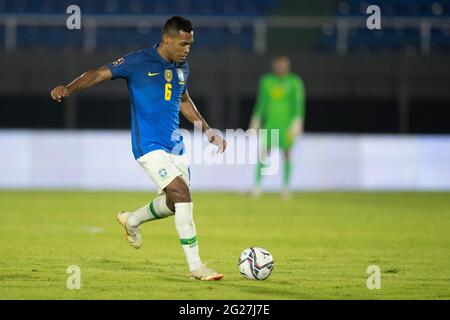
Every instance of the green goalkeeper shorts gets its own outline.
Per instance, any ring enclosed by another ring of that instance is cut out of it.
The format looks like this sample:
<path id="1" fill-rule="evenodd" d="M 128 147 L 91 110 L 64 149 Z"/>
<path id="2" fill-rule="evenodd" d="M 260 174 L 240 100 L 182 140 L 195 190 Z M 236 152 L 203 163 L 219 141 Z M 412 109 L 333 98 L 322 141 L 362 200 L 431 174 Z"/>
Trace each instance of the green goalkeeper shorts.
<path id="1" fill-rule="evenodd" d="M 289 136 L 289 132 L 288 128 L 277 128 L 279 129 L 271 128 L 267 128 L 267 133 L 263 137 L 262 145 L 270 149 L 274 147 L 278 147 L 283 150 L 288 150 L 292 148 L 294 141 Z M 271 130 L 279 130 L 279 135 L 277 140 L 274 136 L 272 140 L 271 134 Z"/>

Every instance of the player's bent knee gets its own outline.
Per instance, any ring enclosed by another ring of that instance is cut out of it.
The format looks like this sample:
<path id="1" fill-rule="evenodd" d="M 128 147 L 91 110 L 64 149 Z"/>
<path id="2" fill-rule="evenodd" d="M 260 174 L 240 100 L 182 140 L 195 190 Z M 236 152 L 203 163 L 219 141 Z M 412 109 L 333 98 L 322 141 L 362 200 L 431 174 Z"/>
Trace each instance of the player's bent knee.
<path id="1" fill-rule="evenodd" d="M 170 196 L 172 199 L 174 204 L 177 203 L 191 202 L 191 198 L 190 195 L 189 190 L 181 189 L 175 189 L 170 191 L 169 192 Z"/>
<path id="2" fill-rule="evenodd" d="M 191 198 L 189 188 L 185 182 L 179 176 L 169 183 L 169 184 L 165 189 L 165 191 L 174 203 L 191 202 Z"/>

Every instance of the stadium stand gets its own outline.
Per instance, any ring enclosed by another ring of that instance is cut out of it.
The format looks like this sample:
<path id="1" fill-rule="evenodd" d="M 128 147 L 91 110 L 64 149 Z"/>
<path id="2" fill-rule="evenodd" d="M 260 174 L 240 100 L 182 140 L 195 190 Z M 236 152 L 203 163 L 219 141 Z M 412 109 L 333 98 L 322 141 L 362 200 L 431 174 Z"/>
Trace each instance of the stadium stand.
<path id="1" fill-rule="evenodd" d="M 272 7 L 276 4 L 277 0 L 251 0 L 247 1 L 227 0 L 160 0 L 154 1 L 142 0 L 126 1 L 110 0 L 92 1 L 82 0 L 76 2 L 85 17 L 91 15 L 101 16 L 118 15 L 153 15 L 157 16 L 166 15 L 187 15 L 191 16 L 202 15 L 225 17 L 261 17 Z M 68 33 L 59 26 L 33 25 L 18 26 L 16 33 L 17 41 L 16 50 L 22 51 L 31 50 L 43 51 L 48 50 L 59 52 L 83 50 L 83 32 Z M 151 28 L 144 20 L 141 26 L 125 27 L 110 26 L 106 27 L 97 27 L 95 37 L 97 49 L 104 50 L 123 48 L 132 50 L 158 41 L 160 37 L 160 29 Z M 196 45 L 202 48 L 210 49 L 238 47 L 251 50 L 253 39 L 253 29 L 247 26 L 233 25 L 231 26 L 218 26 L 204 27 L 196 29 L 199 36 Z M 19 15 L 60 15 L 66 13 L 66 8 L 74 1 L 29 1 L 25 0 L 11 1 L 0 0 L 0 14 Z M 5 43 L 5 28 L 0 27 L 0 42 Z"/>
<path id="2" fill-rule="evenodd" d="M 450 16 L 450 0 L 374 0 L 369 2 L 360 0 L 328 1 L 334 4 L 325 6 L 325 0 L 320 2 L 321 6 L 328 7 L 334 21 L 347 18 L 367 17 L 366 6 L 374 4 L 380 6 L 383 19 L 395 18 L 400 19 L 417 19 L 417 26 L 387 25 L 381 30 L 368 31 L 363 22 L 357 27 L 353 26 L 349 28 L 346 40 L 346 53 L 377 54 L 404 53 L 411 55 L 420 54 L 423 38 L 420 27 L 420 19 L 430 20 L 442 18 L 447 20 Z M 226 18 L 230 20 L 242 18 L 259 18 L 274 14 L 288 14 L 290 1 L 282 2 L 275 0 L 152 0 L 136 0 L 130 1 L 104 0 L 96 1 L 80 0 L 76 2 L 85 17 L 93 16 L 100 17 L 127 15 L 137 16 L 142 15 L 159 16 L 179 14 L 193 17 L 202 16 Z M 86 32 L 75 32 L 69 33 L 55 25 L 26 24 L 17 26 L 15 50 L 20 51 L 32 50 L 57 52 L 82 51 L 86 49 L 85 40 Z M 95 50 L 127 49 L 132 50 L 156 42 L 160 36 L 160 30 L 149 22 L 143 21 L 141 26 L 97 26 L 95 33 Z M 241 25 L 237 23 L 231 25 L 223 24 L 215 26 L 201 26 L 196 29 L 197 36 L 195 45 L 206 50 L 227 49 L 237 47 L 243 50 L 251 51 L 254 47 L 255 29 L 250 25 Z M 38 1 L 24 0 L 10 1 L 0 0 L 0 15 L 47 15 L 51 16 L 64 15 L 68 6 L 74 4 L 72 0 L 55 1 L 49 0 Z M 320 30 L 312 32 L 312 37 L 302 37 L 302 43 L 321 52 L 337 51 L 338 31 L 336 24 L 324 24 Z M 450 51 L 450 23 L 445 22 L 431 26 L 429 32 L 430 51 L 434 53 L 445 53 Z M 0 26 L 0 43 L 6 43 L 6 25 Z M 278 33 L 268 31 L 268 37 L 276 38 Z M 272 43 L 278 44 L 277 39 L 273 39 Z M 303 13 L 290 11 L 295 15 Z M 5 50 L 3 45 L 0 50 Z"/>
<path id="3" fill-rule="evenodd" d="M 377 54 L 384 53 L 405 53 L 411 55 L 420 54 L 421 40 L 420 20 L 415 28 L 402 26 L 400 22 L 398 26 L 382 27 L 382 30 L 376 30 L 369 32 L 363 24 L 358 28 L 350 28 L 348 35 L 348 53 L 355 53 Z M 369 5 L 379 5 L 383 22 L 383 18 L 414 19 L 429 19 L 446 18 L 450 17 L 450 0 L 439 0 L 435 1 L 425 0 L 395 0 L 373 1 L 349 0 L 347 1 L 338 1 L 335 6 L 334 13 L 334 17 L 338 19 L 366 16 L 366 10 Z M 432 27 L 430 31 L 430 45 L 432 53 L 444 53 L 450 51 L 450 25 L 445 23 L 436 27 Z M 337 38 L 337 28 L 329 27 L 322 30 L 322 36 L 317 47 L 321 50 L 328 50 L 336 48 Z"/>

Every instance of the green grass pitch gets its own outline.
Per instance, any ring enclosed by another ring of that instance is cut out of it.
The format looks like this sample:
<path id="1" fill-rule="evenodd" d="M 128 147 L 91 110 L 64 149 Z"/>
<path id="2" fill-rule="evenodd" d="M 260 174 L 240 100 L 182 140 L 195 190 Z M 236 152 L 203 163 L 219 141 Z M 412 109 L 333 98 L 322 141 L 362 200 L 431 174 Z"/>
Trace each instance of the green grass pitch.
<path id="1" fill-rule="evenodd" d="M 54 191 L 16 192 L 1 191 L 0 196 L 0 299 L 292 299 L 450 299 L 450 193 L 390 192 L 309 192 L 295 193 L 289 202 L 282 201 L 278 194 L 267 194 L 254 201 L 236 193 L 193 193 L 194 214 L 202 259 L 211 267 L 226 274 L 220 282 L 201 282 L 187 278 L 187 266 L 175 230 L 173 217 L 148 223 L 142 226 L 143 245 L 140 250 L 133 249 L 125 240 L 122 227 L 115 220 L 117 211 L 138 208 L 155 197 L 152 193 L 112 192 L 58 192 Z M 238 272 L 237 261 L 241 251 L 250 246 L 266 247 L 275 257 L 274 273 L 265 281 L 246 281 Z M 70 290 L 66 288 L 67 268 L 72 264 L 81 268 L 81 290 Z M 368 290 L 367 285 L 367 267 L 375 264 L 381 268 L 381 289 Z"/>

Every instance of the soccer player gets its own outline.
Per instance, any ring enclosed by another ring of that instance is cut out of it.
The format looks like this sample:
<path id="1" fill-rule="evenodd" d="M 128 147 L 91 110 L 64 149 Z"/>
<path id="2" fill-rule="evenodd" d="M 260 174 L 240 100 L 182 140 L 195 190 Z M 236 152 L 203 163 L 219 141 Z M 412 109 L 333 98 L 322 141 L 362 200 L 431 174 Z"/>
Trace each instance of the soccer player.
<path id="1" fill-rule="evenodd" d="M 303 131 L 303 127 L 305 112 L 305 94 L 303 82 L 300 77 L 290 72 L 290 61 L 288 57 L 284 56 L 277 56 L 272 62 L 272 73 L 264 75 L 260 80 L 259 89 L 257 100 L 251 120 L 250 127 L 256 130 L 262 128 L 267 129 L 267 134 L 262 142 L 262 150 L 267 150 L 267 153 L 261 152 L 257 166 L 255 183 L 252 192 L 252 196 L 257 197 L 261 192 L 260 187 L 262 175 L 262 168 L 271 148 L 278 146 L 283 152 L 284 156 L 283 193 L 283 198 L 289 199 L 289 185 L 292 167 L 290 155 L 290 151 L 296 139 Z M 272 141 L 270 137 L 273 129 L 279 130 L 279 141 Z"/>
<path id="2" fill-rule="evenodd" d="M 227 142 L 212 130 L 200 114 L 190 97 L 187 88 L 189 69 L 186 59 L 194 40 L 191 22 L 181 17 L 175 16 L 167 20 L 163 28 L 162 41 L 152 47 L 128 54 L 114 62 L 97 69 L 87 71 L 66 86 L 57 86 L 51 92 L 51 97 L 59 102 L 76 91 L 90 87 L 102 81 L 110 79 L 126 79 L 131 102 L 131 116 L 132 150 L 137 161 L 160 189 L 159 196 L 149 203 L 133 212 L 121 211 L 116 218 L 124 228 L 130 245 L 137 249 L 141 247 L 140 225 L 145 222 L 164 218 L 174 215 L 175 225 L 188 264 L 191 277 L 200 280 L 221 280 L 223 275 L 206 267 L 200 259 L 196 230 L 193 218 L 193 205 L 189 188 L 190 174 L 187 157 L 184 153 L 183 139 L 179 132 L 179 111 L 191 122 L 200 127 L 207 135 L 209 142 L 217 146 L 219 152 L 224 152 Z"/>

